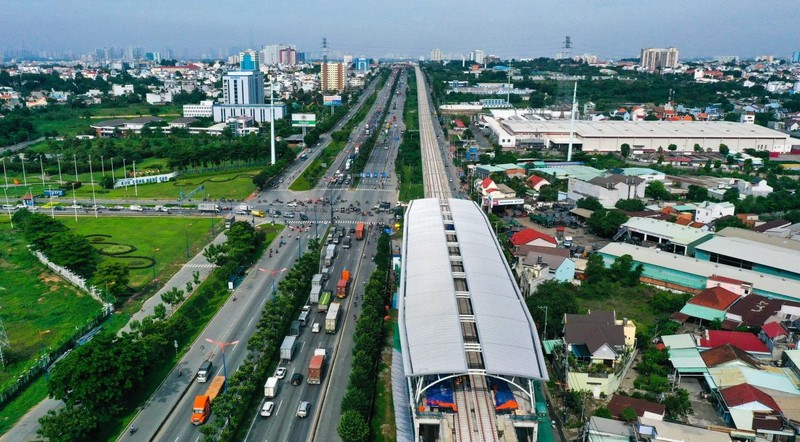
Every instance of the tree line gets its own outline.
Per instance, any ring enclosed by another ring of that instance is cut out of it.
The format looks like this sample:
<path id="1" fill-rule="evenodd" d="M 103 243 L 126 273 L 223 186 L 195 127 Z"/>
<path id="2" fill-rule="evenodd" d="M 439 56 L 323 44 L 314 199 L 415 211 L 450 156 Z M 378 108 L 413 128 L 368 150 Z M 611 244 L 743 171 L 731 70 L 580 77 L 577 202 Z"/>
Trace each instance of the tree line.
<path id="1" fill-rule="evenodd" d="M 131 332 L 118 335 L 103 331 L 87 343 L 76 348 L 52 368 L 47 391 L 52 398 L 64 401 L 66 407 L 50 411 L 40 421 L 39 436 L 52 441 L 75 441 L 108 439 L 113 431 L 118 431 L 120 419 L 148 399 L 154 385 L 159 385 L 165 366 L 174 366 L 176 358 L 173 342 L 188 344 L 205 325 L 230 294 L 226 284 L 227 278 L 238 266 L 251 264 L 259 256 L 265 235 L 246 223 L 238 222 L 233 225 L 225 247 L 225 257 L 206 280 L 175 314 L 166 319 L 163 309 L 139 321 L 130 321 Z"/>
<path id="2" fill-rule="evenodd" d="M 386 323 L 388 316 L 388 305 L 394 289 L 393 271 L 391 267 L 390 237 L 384 233 L 379 238 L 375 257 L 376 269 L 372 274 L 365 288 L 361 314 L 357 321 L 353 338 L 354 342 L 352 366 L 349 377 L 347 390 L 341 402 L 342 415 L 337 428 L 337 432 L 344 442 L 364 442 L 374 439 L 376 435 L 370 435 L 370 422 L 373 412 L 373 406 L 377 389 L 377 381 L 386 330 Z"/>

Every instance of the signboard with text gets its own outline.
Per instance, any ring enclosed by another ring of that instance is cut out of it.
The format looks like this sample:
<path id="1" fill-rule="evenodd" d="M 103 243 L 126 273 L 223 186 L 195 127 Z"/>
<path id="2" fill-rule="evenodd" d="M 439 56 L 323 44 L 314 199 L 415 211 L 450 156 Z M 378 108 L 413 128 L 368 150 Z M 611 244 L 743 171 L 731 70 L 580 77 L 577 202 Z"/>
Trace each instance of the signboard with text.
<path id="1" fill-rule="evenodd" d="M 292 114 L 292 127 L 316 127 L 316 118 L 315 114 Z"/>
<path id="2" fill-rule="evenodd" d="M 341 106 L 342 104 L 342 99 L 341 95 L 327 95 L 323 96 L 323 105 L 328 106 Z"/>

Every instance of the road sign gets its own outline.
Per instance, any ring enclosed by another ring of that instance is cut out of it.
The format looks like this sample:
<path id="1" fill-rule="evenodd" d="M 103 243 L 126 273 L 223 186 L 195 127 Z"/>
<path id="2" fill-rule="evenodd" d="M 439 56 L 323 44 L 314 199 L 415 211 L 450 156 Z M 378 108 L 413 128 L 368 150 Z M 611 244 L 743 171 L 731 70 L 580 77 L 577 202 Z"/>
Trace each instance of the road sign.
<path id="1" fill-rule="evenodd" d="M 292 127 L 316 127 L 316 118 L 315 114 L 292 114 Z"/>

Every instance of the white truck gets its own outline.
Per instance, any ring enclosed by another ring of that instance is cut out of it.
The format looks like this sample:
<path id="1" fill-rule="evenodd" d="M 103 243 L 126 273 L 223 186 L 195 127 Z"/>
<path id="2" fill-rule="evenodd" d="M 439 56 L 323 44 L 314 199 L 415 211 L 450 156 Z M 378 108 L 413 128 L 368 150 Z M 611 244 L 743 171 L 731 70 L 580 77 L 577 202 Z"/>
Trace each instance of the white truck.
<path id="1" fill-rule="evenodd" d="M 338 323 L 338 319 L 341 305 L 339 302 L 332 302 L 329 307 L 326 315 L 325 322 L 325 332 L 329 334 L 336 333 Z"/>
<path id="2" fill-rule="evenodd" d="M 278 377 L 269 377 L 266 382 L 264 386 L 264 392 L 265 398 L 273 398 L 277 395 L 278 389 Z"/>
<path id="3" fill-rule="evenodd" d="M 309 301 L 311 303 L 318 303 L 320 298 L 320 294 L 322 290 L 322 289 L 321 285 L 315 285 L 317 286 L 312 286 L 312 288 L 310 292 Z"/>
<path id="4" fill-rule="evenodd" d="M 292 359 L 296 344 L 296 336 L 286 336 L 283 341 L 280 348 L 280 359 L 286 361 L 291 361 Z"/>
<path id="5" fill-rule="evenodd" d="M 220 211 L 219 205 L 217 204 L 201 203 L 202 204 L 198 204 L 197 210 L 201 212 L 208 213 L 219 213 Z"/>
<path id="6" fill-rule="evenodd" d="M 336 256 L 336 252 L 335 245 L 332 244 L 327 247 L 325 256 L 324 260 L 324 264 L 327 266 L 332 266 L 334 260 Z M 335 242 L 337 242 L 336 239 Z"/>
<path id="7" fill-rule="evenodd" d="M 312 278 L 312 287 L 315 287 L 323 285 L 322 284 L 323 275 L 319 273 L 317 274 L 315 274 Z"/>

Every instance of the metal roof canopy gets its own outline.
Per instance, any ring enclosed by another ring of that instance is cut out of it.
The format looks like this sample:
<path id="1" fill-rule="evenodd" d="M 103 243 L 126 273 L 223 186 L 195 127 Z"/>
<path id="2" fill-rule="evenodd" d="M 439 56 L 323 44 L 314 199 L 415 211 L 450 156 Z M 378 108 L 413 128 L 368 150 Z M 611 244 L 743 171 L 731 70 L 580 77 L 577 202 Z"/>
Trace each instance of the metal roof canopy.
<path id="1" fill-rule="evenodd" d="M 470 369 L 467 362 L 459 312 L 446 236 L 444 219 L 438 198 L 411 201 L 405 217 L 402 273 L 399 294 L 399 328 L 405 374 L 409 376 L 468 373 Z M 448 203 L 462 263 L 486 373 L 501 376 L 514 376 L 532 379 L 548 379 L 538 333 L 515 281 L 487 219 L 474 202 L 449 198 Z"/>

